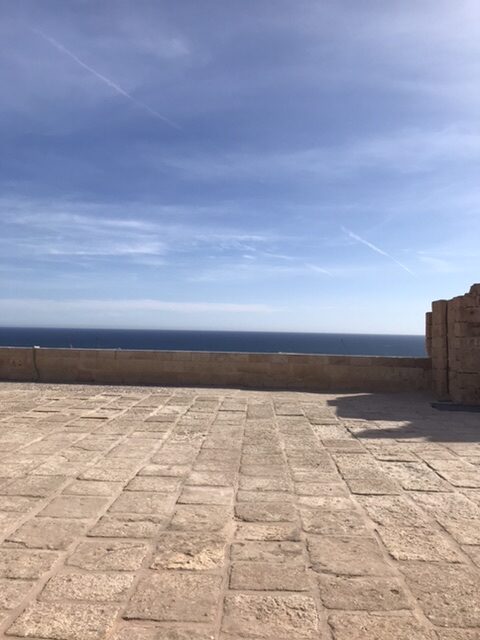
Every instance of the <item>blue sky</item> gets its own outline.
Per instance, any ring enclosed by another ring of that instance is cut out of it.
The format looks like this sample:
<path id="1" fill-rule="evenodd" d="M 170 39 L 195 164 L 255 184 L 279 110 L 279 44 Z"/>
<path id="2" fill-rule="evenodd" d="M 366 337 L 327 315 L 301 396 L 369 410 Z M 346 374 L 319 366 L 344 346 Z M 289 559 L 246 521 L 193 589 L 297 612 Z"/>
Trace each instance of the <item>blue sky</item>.
<path id="1" fill-rule="evenodd" d="M 423 316 L 431 300 L 461 294 L 480 277 L 480 4 L 477 0 L 361 1 L 265 0 L 42 1 L 4 2 L 0 24 L 0 137 L 0 325 L 232 329 L 388 333 L 423 333 Z"/>

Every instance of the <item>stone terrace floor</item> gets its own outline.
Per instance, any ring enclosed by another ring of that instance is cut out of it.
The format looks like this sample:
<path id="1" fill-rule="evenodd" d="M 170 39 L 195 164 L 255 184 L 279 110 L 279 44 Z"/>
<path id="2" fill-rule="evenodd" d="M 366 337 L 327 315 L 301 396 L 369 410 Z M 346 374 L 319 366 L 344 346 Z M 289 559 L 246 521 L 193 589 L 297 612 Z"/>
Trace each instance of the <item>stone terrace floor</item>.
<path id="1" fill-rule="evenodd" d="M 480 414 L 437 412 L 423 396 L 309 394 L 211 389 L 73 386 L 2 383 L 0 387 L 0 637 L 69 640 L 241 640 L 479 640 L 480 631 Z"/>

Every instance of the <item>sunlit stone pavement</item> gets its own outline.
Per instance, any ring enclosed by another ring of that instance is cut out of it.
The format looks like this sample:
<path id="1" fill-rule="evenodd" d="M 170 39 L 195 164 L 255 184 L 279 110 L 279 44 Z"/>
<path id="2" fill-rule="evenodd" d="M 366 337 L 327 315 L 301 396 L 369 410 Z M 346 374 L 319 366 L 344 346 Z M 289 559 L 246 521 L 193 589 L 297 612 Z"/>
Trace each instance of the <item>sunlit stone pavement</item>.
<path id="1" fill-rule="evenodd" d="M 0 387 L 0 637 L 70 640 L 240 640 L 264 639 L 281 640 L 479 640 L 480 629 L 480 414 L 436 412 L 424 396 L 307 394 L 213 389 L 74 386 L 2 383 Z"/>

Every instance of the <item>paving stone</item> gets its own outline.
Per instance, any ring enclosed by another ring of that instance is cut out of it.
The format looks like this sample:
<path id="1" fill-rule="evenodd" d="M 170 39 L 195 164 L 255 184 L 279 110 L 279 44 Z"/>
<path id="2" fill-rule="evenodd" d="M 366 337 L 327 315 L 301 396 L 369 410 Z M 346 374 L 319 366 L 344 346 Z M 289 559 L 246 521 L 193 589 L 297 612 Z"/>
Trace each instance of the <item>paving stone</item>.
<path id="1" fill-rule="evenodd" d="M 464 546 L 463 548 L 464 552 L 468 555 L 477 566 L 480 567 L 480 546 Z"/>
<path id="2" fill-rule="evenodd" d="M 294 496 L 295 495 L 284 492 L 270 491 L 261 492 L 255 491 L 250 491 L 238 490 L 235 501 L 240 502 L 257 503 L 258 501 L 265 502 L 293 502 Z"/>
<path id="3" fill-rule="evenodd" d="M 138 473 L 138 476 L 151 476 L 174 477 L 180 478 L 186 475 L 189 471 L 190 467 L 186 465 L 182 465 L 156 464 L 151 463 L 142 467 Z"/>
<path id="4" fill-rule="evenodd" d="M 307 536 L 307 547 L 314 571 L 330 573 L 337 575 L 352 576 L 379 576 L 390 575 L 392 571 L 381 551 L 380 547 L 374 538 L 364 537 L 326 536 Z"/>
<path id="5" fill-rule="evenodd" d="M 103 640 L 113 625 L 118 613 L 117 607 L 110 605 L 75 603 L 65 603 L 36 602 L 31 604 L 27 608 L 7 630 L 7 635 L 35 638 L 47 638 L 53 640 Z"/>
<path id="6" fill-rule="evenodd" d="M 438 531 L 430 529 L 420 529 L 408 527 L 402 528 L 395 528 L 379 527 L 378 531 L 383 543 L 394 559 L 399 560 L 413 560 L 438 562 L 442 561 L 456 563 L 465 561 L 463 555 L 458 552 L 456 547 L 446 535 Z"/>
<path id="7" fill-rule="evenodd" d="M 300 506 L 300 513 L 304 530 L 308 533 L 323 535 L 337 535 L 341 536 L 348 535 L 355 535 L 364 536 L 366 532 L 365 524 L 360 515 L 352 510 L 342 509 L 331 509 Z"/>
<path id="8" fill-rule="evenodd" d="M 111 640 L 215 640 L 215 636 L 213 631 L 201 631 L 194 629 L 169 629 L 162 626 L 161 628 L 148 628 L 129 625 L 115 632 Z"/>
<path id="9" fill-rule="evenodd" d="M 178 500 L 178 504 L 204 504 L 227 505 L 231 504 L 233 501 L 233 489 L 228 487 L 199 487 L 201 486 L 191 487 L 186 486 L 183 490 Z"/>
<path id="10" fill-rule="evenodd" d="M 165 532 L 158 540 L 156 552 L 150 566 L 153 570 L 168 569 L 195 570 L 193 571 L 219 569 L 224 565 L 226 541 L 224 537 L 217 535 L 201 535 L 178 532 Z"/>
<path id="11" fill-rule="evenodd" d="M 39 497 L 45 497 L 56 492 L 65 481 L 67 477 L 61 476 L 29 476 L 29 477 L 17 479 L 0 488 L 0 492 L 4 495 Z"/>
<path id="12" fill-rule="evenodd" d="M 259 477 L 264 479 L 269 478 L 273 479 L 278 478 L 283 478 L 286 482 L 286 471 L 283 463 L 278 465 L 263 465 L 241 464 L 240 471 L 243 477 Z"/>
<path id="13" fill-rule="evenodd" d="M 180 489 L 181 481 L 178 477 L 144 476 L 137 476 L 129 482 L 125 488 L 126 491 L 155 492 L 163 493 L 176 492 Z"/>
<path id="14" fill-rule="evenodd" d="M 299 529 L 295 524 L 289 523 L 269 523 L 265 524 L 257 523 L 246 523 L 240 522 L 237 526 L 235 534 L 237 539 L 256 541 L 300 541 L 301 533 Z"/>
<path id="15" fill-rule="evenodd" d="M 319 575 L 318 581 L 320 596 L 325 607 L 329 609 L 381 611 L 409 609 L 410 607 L 405 593 L 399 581 L 391 577 L 386 578 L 372 577 L 351 577 L 327 575 Z"/>
<path id="16" fill-rule="evenodd" d="M 480 590 L 480 573 L 471 566 L 433 563 L 406 563 L 401 565 L 401 569 L 405 576 L 408 586 L 419 603 L 425 614 L 432 623 L 441 627 L 480 627 L 480 601 L 478 597 Z"/>
<path id="17" fill-rule="evenodd" d="M 38 578 L 44 573 L 48 571 L 57 559 L 57 554 L 48 552 L 9 548 L 0 548 L 0 578 L 5 578 L 24 579 L 29 580 Z"/>
<path id="18" fill-rule="evenodd" d="M 239 487 L 244 490 L 261 492 L 266 491 L 288 491 L 290 487 L 288 481 L 284 478 L 248 476 L 240 476 Z"/>
<path id="19" fill-rule="evenodd" d="M 0 495 L 0 512 L 12 511 L 13 512 L 27 512 L 37 507 L 39 503 L 39 499 L 30 497 L 22 496 L 15 496 L 11 495 L 3 496 Z"/>
<path id="20" fill-rule="evenodd" d="M 245 503 L 237 504 L 235 508 L 235 515 L 237 519 L 249 522 L 282 522 L 295 521 L 296 517 L 296 511 L 290 503 L 280 502 L 262 502 L 258 501 L 255 503 Z"/>
<path id="21" fill-rule="evenodd" d="M 459 629 L 443 630 L 437 629 L 438 640 L 480 640 L 480 630 L 471 630 Z"/>
<path id="22" fill-rule="evenodd" d="M 34 583 L 28 580 L 10 579 L 0 578 L 0 610 L 7 610 L 12 609 L 19 605 L 31 589 Z"/>
<path id="23" fill-rule="evenodd" d="M 66 549 L 77 537 L 82 535 L 92 523 L 89 521 L 78 519 L 64 519 L 56 518 L 36 517 L 27 522 L 8 537 L 7 541 L 19 544 L 28 548 L 32 548 L 58 550 Z"/>
<path id="24" fill-rule="evenodd" d="M 358 496 L 357 500 L 366 510 L 371 519 L 375 522 L 390 528 L 401 527 L 432 527 L 433 521 L 430 516 L 419 508 L 406 496 Z"/>
<path id="25" fill-rule="evenodd" d="M 236 481 L 237 474 L 232 472 L 206 471 L 194 471 L 186 478 L 186 485 L 191 486 L 215 486 L 226 487 L 233 486 Z"/>
<path id="26" fill-rule="evenodd" d="M 241 561 L 258 562 L 279 564 L 283 567 L 286 563 L 288 566 L 295 565 L 303 565 L 303 547 L 300 543 L 287 541 L 277 542 L 238 542 L 231 545 L 231 557 L 233 561 Z"/>
<path id="27" fill-rule="evenodd" d="M 94 518 L 99 516 L 105 509 L 109 502 L 109 500 L 103 497 L 81 496 L 60 496 L 55 498 L 40 512 L 39 516 L 46 516 L 54 518 Z"/>
<path id="28" fill-rule="evenodd" d="M 225 600 L 225 606 L 222 624 L 222 631 L 233 636 L 251 638 L 274 638 L 278 640 L 319 640 L 319 626 L 316 608 L 313 599 L 307 596 L 294 594 L 290 595 L 256 595 L 238 594 L 236 595 L 228 595 Z"/>
<path id="29" fill-rule="evenodd" d="M 105 541 L 100 539 L 98 540 L 91 540 L 80 543 L 72 555 L 68 557 L 66 561 L 68 565 L 91 571 L 135 571 L 141 568 L 143 560 L 149 551 L 149 545 L 138 542 L 131 542 Z"/>
<path id="30" fill-rule="evenodd" d="M 404 489 L 410 491 L 451 491 L 451 487 L 431 469 L 425 464 L 420 462 L 416 463 L 412 462 L 392 463 L 384 462 L 382 466 L 391 477 L 395 477 Z"/>
<path id="31" fill-rule="evenodd" d="M 363 613 L 335 613 L 329 615 L 328 622 L 332 628 L 334 640 L 370 640 L 437 640 L 435 632 L 424 625 L 413 614 L 402 614 L 398 615 L 371 613 L 361 612 Z M 355 636 L 351 636 L 354 629 Z"/>
<path id="32" fill-rule="evenodd" d="M 172 518 L 170 526 L 173 530 L 190 531 L 196 531 L 200 530 L 209 531 L 218 531 L 224 528 L 231 518 L 231 510 L 225 506 L 215 505 L 178 505 Z"/>
<path id="33" fill-rule="evenodd" d="M 123 487 L 123 483 L 98 481 L 90 480 L 91 481 L 83 480 L 75 480 L 63 490 L 62 494 L 69 495 L 105 496 L 113 496 L 120 492 Z"/>
<path id="34" fill-rule="evenodd" d="M 125 598 L 133 582 L 133 576 L 128 574 L 98 573 L 62 573 L 51 578 L 42 591 L 39 598 L 44 601 L 71 600 L 111 602 L 120 601 Z"/>
<path id="35" fill-rule="evenodd" d="M 267 562 L 258 562 L 235 562 L 231 568 L 230 579 L 230 589 L 239 590 L 280 591 L 305 591 L 309 589 L 306 571 L 304 567 L 294 564 L 286 566 L 282 564 L 274 564 Z"/>
<path id="36" fill-rule="evenodd" d="M 172 512 L 175 504 L 175 496 L 168 493 L 161 494 L 157 493 L 139 492 L 123 492 L 109 508 L 109 514 L 121 513 L 144 514 L 150 514 L 165 517 L 169 516 Z"/>
<path id="37" fill-rule="evenodd" d="M 398 483 L 394 480 L 386 475 L 379 472 L 366 472 L 365 474 L 352 477 L 345 477 L 345 481 L 346 481 L 350 490 L 353 494 L 368 495 L 395 495 L 401 493 L 401 489 Z"/>
<path id="38" fill-rule="evenodd" d="M 117 516 L 105 516 L 88 532 L 88 536 L 93 537 L 126 538 L 149 538 L 156 537 L 161 530 L 165 527 L 168 522 L 167 518 L 161 516 L 136 514 L 121 514 Z"/>
<path id="39" fill-rule="evenodd" d="M 124 614 L 124 618 L 165 621 L 192 622 L 205 622 L 214 621 L 217 603 L 220 593 L 220 577 L 192 572 L 162 571 L 144 577 L 140 580 Z"/>

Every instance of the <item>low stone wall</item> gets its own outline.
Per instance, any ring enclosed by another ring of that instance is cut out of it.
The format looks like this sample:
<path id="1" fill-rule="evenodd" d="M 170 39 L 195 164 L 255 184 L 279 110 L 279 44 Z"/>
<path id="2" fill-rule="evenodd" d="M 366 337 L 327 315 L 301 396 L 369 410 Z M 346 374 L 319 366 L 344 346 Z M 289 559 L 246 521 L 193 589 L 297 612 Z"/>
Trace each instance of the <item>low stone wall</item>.
<path id="1" fill-rule="evenodd" d="M 340 390 L 374 392 L 427 391 L 431 390 L 431 362 L 429 358 L 404 357 L 343 356 L 287 354 L 264 354 L 212 352 L 143 351 L 94 349 L 0 348 L 0 380 L 140 385 L 205 386 L 309 390 L 314 391 Z"/>

